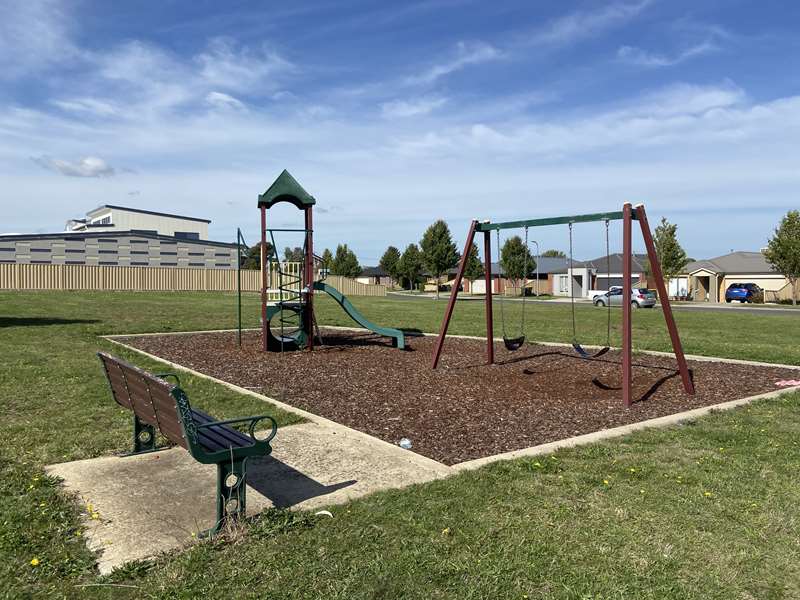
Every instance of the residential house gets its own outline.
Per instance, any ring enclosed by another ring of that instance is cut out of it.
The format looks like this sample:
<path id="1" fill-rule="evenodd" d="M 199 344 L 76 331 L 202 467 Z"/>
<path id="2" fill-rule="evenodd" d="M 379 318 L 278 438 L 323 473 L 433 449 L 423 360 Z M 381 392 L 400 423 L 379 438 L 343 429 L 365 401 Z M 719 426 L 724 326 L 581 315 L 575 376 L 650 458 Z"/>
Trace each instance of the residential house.
<path id="1" fill-rule="evenodd" d="M 526 281 L 526 288 L 535 295 L 549 294 L 552 287 L 552 279 L 555 272 L 565 269 L 568 261 L 566 258 L 552 257 L 539 257 L 534 272 Z M 499 262 L 492 262 L 491 269 L 492 293 L 514 293 L 513 282 L 507 279 Z M 483 276 L 472 282 L 464 280 L 462 284 L 463 291 L 467 293 L 484 294 L 486 290 L 485 276 Z M 453 269 L 448 274 L 449 280 L 446 284 L 451 287 L 458 269 Z M 521 292 L 516 290 L 517 295 Z"/>
<path id="2" fill-rule="evenodd" d="M 791 298 L 791 286 L 786 278 L 771 267 L 762 252 L 737 251 L 710 259 L 691 262 L 685 268 L 685 276 L 688 280 L 689 298 L 695 301 L 724 302 L 726 289 L 732 283 L 753 283 L 763 288 L 765 301 L 774 301 Z"/>
<path id="3" fill-rule="evenodd" d="M 382 267 L 378 266 L 376 267 L 367 267 L 363 268 L 361 274 L 354 279 L 362 284 L 384 285 L 391 288 L 392 280 Z"/>
<path id="4" fill-rule="evenodd" d="M 608 256 L 603 256 L 589 261 L 574 261 L 571 270 L 567 259 L 564 267 L 554 272 L 551 281 L 551 293 L 556 296 L 568 296 L 573 295 L 579 298 L 589 298 L 593 290 L 607 290 L 612 286 L 623 286 L 623 253 L 615 253 Z M 647 254 L 633 254 L 631 265 L 631 281 L 634 286 L 647 286 Z"/>

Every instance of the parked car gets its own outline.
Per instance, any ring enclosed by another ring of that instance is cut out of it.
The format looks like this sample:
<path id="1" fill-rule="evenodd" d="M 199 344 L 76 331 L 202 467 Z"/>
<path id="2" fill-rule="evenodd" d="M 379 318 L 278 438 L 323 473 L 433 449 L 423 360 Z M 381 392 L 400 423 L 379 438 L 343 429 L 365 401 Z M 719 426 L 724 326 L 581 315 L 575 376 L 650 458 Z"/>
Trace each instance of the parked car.
<path id="1" fill-rule="evenodd" d="M 763 302 L 763 290 L 757 284 L 751 283 L 731 283 L 728 287 L 725 293 L 725 299 L 728 304 L 735 300 L 744 303 Z"/>
<path id="2" fill-rule="evenodd" d="M 656 303 L 656 296 L 652 291 L 646 288 L 633 288 L 630 299 L 631 305 L 635 308 L 653 308 Z M 608 292 L 595 297 L 594 301 L 594 305 L 604 307 L 609 305 L 614 306 L 622 306 L 623 291 L 621 287 L 617 286 L 612 286 Z"/>

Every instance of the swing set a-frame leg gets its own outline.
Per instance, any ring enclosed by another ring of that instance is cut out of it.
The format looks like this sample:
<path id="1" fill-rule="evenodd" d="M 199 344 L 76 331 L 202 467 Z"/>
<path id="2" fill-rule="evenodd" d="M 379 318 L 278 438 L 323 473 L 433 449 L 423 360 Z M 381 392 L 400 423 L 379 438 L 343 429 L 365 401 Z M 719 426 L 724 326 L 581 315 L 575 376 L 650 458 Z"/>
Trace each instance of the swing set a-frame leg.
<path id="1" fill-rule="evenodd" d="M 648 258 L 657 289 L 659 298 L 681 377 L 684 389 L 687 394 L 693 395 L 695 391 L 694 384 L 684 354 L 682 345 L 673 314 L 661 267 L 658 259 L 654 242 L 643 203 L 633 207 L 641 228 L 642 234 L 647 251 Z"/>
<path id="2" fill-rule="evenodd" d="M 444 342 L 457 298 L 459 288 L 463 280 L 463 277 L 467 262 L 473 243 L 477 220 L 473 220 L 470 225 L 464 249 L 453 286 L 437 341 L 435 346 L 432 364 L 432 368 L 436 369 L 439 361 Z"/>

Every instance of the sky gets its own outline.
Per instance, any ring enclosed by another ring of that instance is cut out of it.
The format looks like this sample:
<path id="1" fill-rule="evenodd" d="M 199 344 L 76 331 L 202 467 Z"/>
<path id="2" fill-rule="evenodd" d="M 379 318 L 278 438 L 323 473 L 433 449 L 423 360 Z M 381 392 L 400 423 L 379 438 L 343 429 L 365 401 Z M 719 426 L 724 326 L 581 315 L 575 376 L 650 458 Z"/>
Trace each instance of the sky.
<path id="1" fill-rule="evenodd" d="M 315 249 L 347 242 L 364 265 L 375 265 L 389 243 L 405 249 L 436 219 L 446 220 L 460 246 L 472 218 L 497 221 L 619 210 L 624 202 L 645 203 L 653 226 L 662 216 L 677 224 L 680 241 L 693 258 L 708 258 L 734 250 L 759 250 L 787 210 L 800 208 L 800 3 L 794 1 L 648 0 L 561 2 L 439 0 L 398 3 L 356 1 L 283 3 L 227 1 L 102 2 L 42 0 L 0 1 L 0 205 L 0 232 L 60 232 L 65 221 L 105 203 L 209 218 L 211 239 L 233 241 L 239 226 L 248 241 L 258 238 L 257 198 L 285 167 L 315 198 Z M 604 227 L 598 223 L 575 226 L 575 258 L 592 258 L 605 253 Z M 566 227 L 530 230 L 541 248 L 568 249 Z M 299 226 L 300 212 L 288 205 L 270 211 L 274 226 Z M 613 226 L 612 251 L 621 249 L 619 227 Z M 297 240 L 283 238 L 277 245 L 294 245 Z"/>

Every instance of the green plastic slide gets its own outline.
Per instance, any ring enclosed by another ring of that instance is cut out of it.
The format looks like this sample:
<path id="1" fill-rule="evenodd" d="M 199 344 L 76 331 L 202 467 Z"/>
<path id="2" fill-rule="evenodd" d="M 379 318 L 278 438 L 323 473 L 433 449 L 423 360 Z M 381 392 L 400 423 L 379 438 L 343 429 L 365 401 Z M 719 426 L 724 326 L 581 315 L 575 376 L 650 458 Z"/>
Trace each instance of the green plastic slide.
<path id="1" fill-rule="evenodd" d="M 392 328 L 378 326 L 370 321 L 352 305 L 352 303 L 338 290 L 322 281 L 314 281 L 314 289 L 318 291 L 323 291 L 333 298 L 351 318 L 363 327 L 377 334 L 391 338 L 394 346 L 400 349 L 405 349 L 404 333 L 400 330 Z"/>

